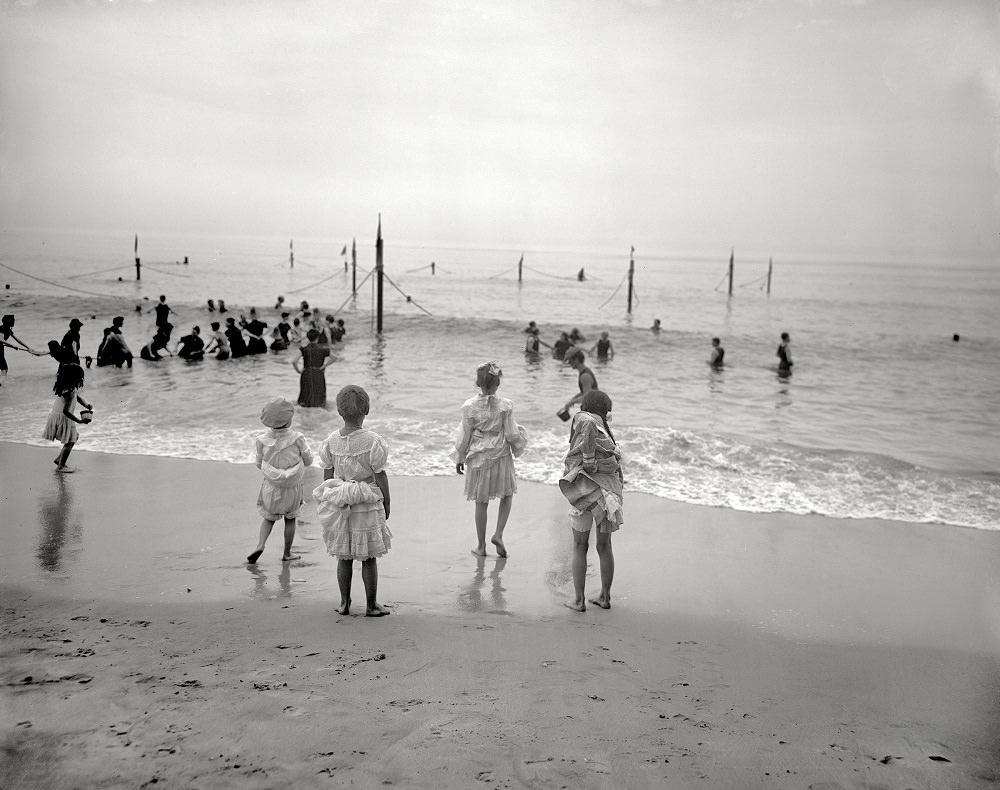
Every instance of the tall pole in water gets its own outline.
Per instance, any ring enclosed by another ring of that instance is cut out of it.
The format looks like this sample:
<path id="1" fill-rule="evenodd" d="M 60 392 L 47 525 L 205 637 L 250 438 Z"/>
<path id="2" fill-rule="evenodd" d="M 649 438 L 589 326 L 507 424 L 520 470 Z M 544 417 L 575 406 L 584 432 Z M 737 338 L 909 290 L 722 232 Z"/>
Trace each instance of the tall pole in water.
<path id="1" fill-rule="evenodd" d="M 632 311 L 634 270 L 635 269 L 634 256 L 635 249 L 632 245 L 630 252 L 630 261 L 628 275 L 628 284 L 627 311 L 630 315 Z"/>
<path id="2" fill-rule="evenodd" d="M 356 297 L 357 287 L 356 281 L 357 265 L 356 238 L 352 240 L 352 250 L 351 254 L 352 260 L 352 295 Z"/>
<path id="3" fill-rule="evenodd" d="M 771 287 L 771 283 L 773 263 L 773 258 L 769 258 L 769 266 L 767 276 L 766 291 L 767 295 L 770 295 Z"/>
<path id="4" fill-rule="evenodd" d="M 136 233 L 135 237 L 134 248 L 134 252 L 136 271 L 136 280 L 139 281 L 141 280 L 141 269 L 140 258 L 138 255 L 138 236 Z"/>
<path id="5" fill-rule="evenodd" d="M 376 329 L 378 333 L 382 333 L 383 323 L 383 243 L 381 231 L 381 215 L 379 214 L 376 245 L 376 257 L 377 287 L 376 291 L 377 311 Z"/>
<path id="6" fill-rule="evenodd" d="M 518 283 L 522 282 L 523 257 L 523 251 L 519 259 L 518 268 Z"/>
<path id="7" fill-rule="evenodd" d="M 729 264 L 729 274 L 728 272 L 729 281 L 728 292 L 729 296 L 732 296 L 733 290 L 734 258 L 734 249 L 732 249 Z"/>
<path id="8" fill-rule="evenodd" d="M 293 241 L 291 238 L 289 247 L 290 251 L 290 268 L 294 268 L 294 260 L 293 245 Z"/>

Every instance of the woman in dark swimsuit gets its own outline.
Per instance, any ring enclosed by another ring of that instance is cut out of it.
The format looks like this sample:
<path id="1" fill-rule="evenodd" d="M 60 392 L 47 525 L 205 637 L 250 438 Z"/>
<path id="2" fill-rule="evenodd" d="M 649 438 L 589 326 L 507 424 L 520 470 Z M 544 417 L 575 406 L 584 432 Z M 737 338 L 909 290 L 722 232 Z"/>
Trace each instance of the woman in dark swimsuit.
<path id="1" fill-rule="evenodd" d="M 316 329 L 310 329 L 307 334 L 308 344 L 301 349 L 301 358 L 293 360 L 293 367 L 300 375 L 300 390 L 297 403 L 302 407 L 320 407 L 325 405 L 326 399 L 326 386 L 324 370 L 332 360 L 329 355 L 329 347 L 317 344 L 319 333 Z"/>

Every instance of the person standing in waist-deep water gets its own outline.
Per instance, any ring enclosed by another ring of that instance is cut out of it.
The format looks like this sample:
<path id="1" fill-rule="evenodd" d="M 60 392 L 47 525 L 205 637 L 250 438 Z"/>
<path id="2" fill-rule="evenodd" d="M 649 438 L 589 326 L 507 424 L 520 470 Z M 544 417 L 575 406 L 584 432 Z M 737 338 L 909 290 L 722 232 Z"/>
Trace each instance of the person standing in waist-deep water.
<path id="1" fill-rule="evenodd" d="M 540 346 L 543 345 L 552 350 L 552 346 L 545 342 L 540 340 L 539 334 L 539 330 L 535 325 L 525 330 L 528 334 L 525 345 L 525 354 L 533 357 L 539 355 Z"/>
<path id="2" fill-rule="evenodd" d="M 713 337 L 711 341 L 712 349 L 708 362 L 713 368 L 721 368 L 724 364 L 725 349 L 721 345 L 721 340 L 717 337 Z"/>
<path id="3" fill-rule="evenodd" d="M 608 360 L 614 358 L 614 350 L 612 342 L 607 331 L 602 331 L 599 338 L 591 348 L 589 353 L 593 353 L 596 349 L 597 360 Z"/>
<path id="4" fill-rule="evenodd" d="M 119 368 L 126 364 L 131 369 L 133 362 L 133 355 L 122 333 L 122 327 L 124 323 L 124 316 L 115 316 L 112 321 L 112 325 L 105 329 L 104 337 L 98 350 L 96 360 L 98 367 L 114 365 Z"/>
<path id="5" fill-rule="evenodd" d="M 225 336 L 228 341 L 231 355 L 234 359 L 248 355 L 247 345 L 241 330 L 236 324 L 235 318 L 230 317 L 226 319 L 227 327 L 225 330 Z"/>
<path id="6" fill-rule="evenodd" d="M 230 349 L 228 340 L 224 332 L 221 331 L 219 322 L 212 322 L 211 327 L 213 334 L 209 344 L 205 350 L 205 354 L 216 353 L 216 360 L 226 360 L 230 358 Z"/>
<path id="7" fill-rule="evenodd" d="M 75 318 L 69 322 L 69 329 L 65 334 L 62 340 L 61 345 L 60 360 L 61 364 L 80 364 L 80 359 L 79 354 L 81 339 L 79 330 L 83 325 L 79 319 Z"/>
<path id="8" fill-rule="evenodd" d="M 158 327 L 164 327 L 169 321 L 169 316 L 172 310 L 167 303 L 165 295 L 160 295 L 158 303 L 147 312 L 156 312 L 155 325 Z"/>
<path id="9" fill-rule="evenodd" d="M 326 404 L 326 392 L 325 369 L 332 361 L 328 346 L 322 346 L 317 343 L 319 335 L 318 330 L 310 329 L 307 334 L 308 344 L 300 350 L 301 356 L 292 361 L 293 368 L 300 374 L 300 388 L 298 398 L 298 405 L 305 407 L 320 407 Z"/>
<path id="10" fill-rule="evenodd" d="M 790 373 L 793 365 L 790 348 L 790 338 L 787 332 L 781 333 L 781 341 L 776 351 L 776 355 L 779 359 L 778 369 L 779 373 Z"/>
<path id="11" fill-rule="evenodd" d="M 567 410 L 575 404 L 582 401 L 585 394 L 592 390 L 598 389 L 598 384 L 592 370 L 585 363 L 585 354 L 582 349 L 575 349 L 568 355 L 566 360 L 578 373 L 578 384 L 579 392 L 567 401 L 564 407 Z"/>
<path id="12" fill-rule="evenodd" d="M 478 543 L 471 553 L 486 557 L 485 541 L 489 501 L 499 498 L 496 528 L 491 541 L 500 557 L 507 557 L 507 552 L 503 538 L 512 503 L 512 497 L 517 489 L 513 458 L 521 456 L 527 444 L 525 432 L 514 420 L 512 400 L 495 395 L 502 379 L 502 371 L 497 362 L 491 361 L 478 366 L 476 373 L 476 384 L 480 390 L 480 395 L 466 400 L 462 407 L 462 417 L 451 456 L 458 474 L 465 474 L 465 493 L 467 500 L 475 502 L 475 523 Z"/>
<path id="13" fill-rule="evenodd" d="M 173 325 L 168 322 L 157 329 L 156 333 L 151 341 L 140 350 L 140 358 L 147 361 L 158 361 L 163 358 L 159 352 L 163 351 L 172 356 L 168 346 Z"/>
<path id="14" fill-rule="evenodd" d="M 15 322 L 15 317 L 11 314 L 6 314 L 0 320 L 0 384 L 4 380 L 8 372 L 8 367 L 5 356 L 5 348 L 10 348 L 14 350 L 24 350 L 36 356 L 45 356 L 41 352 L 37 352 L 33 350 L 13 334 L 13 329 Z M 17 345 L 11 342 L 12 339 Z"/>
<path id="15" fill-rule="evenodd" d="M 72 472 L 76 470 L 67 466 L 69 456 L 78 439 L 76 424 L 86 424 L 90 422 L 94 407 L 79 394 L 84 386 L 84 369 L 77 363 L 66 363 L 59 368 L 53 390 L 56 397 L 50 414 L 43 432 L 43 438 L 50 441 L 58 441 L 63 443 L 63 447 L 54 461 L 57 472 Z M 75 406 L 77 402 L 86 408 L 78 418 L 75 413 Z"/>
<path id="16" fill-rule="evenodd" d="M 313 454 L 303 434 L 290 428 L 294 412 L 294 405 L 282 398 L 273 398 L 266 403 L 262 410 L 260 420 L 269 430 L 257 436 L 255 442 L 257 467 L 262 471 L 264 477 L 257 500 L 258 511 L 262 517 L 257 547 L 247 557 L 248 564 L 255 564 L 263 552 L 268 538 L 276 521 L 284 518 L 284 545 L 282 561 L 286 563 L 300 558 L 291 552 L 299 513 L 303 499 L 303 481 L 306 467 L 313 464 Z"/>
<path id="17" fill-rule="evenodd" d="M 623 478 L 621 466 L 621 453 L 609 425 L 612 401 L 604 392 L 595 389 L 588 392 L 583 398 L 580 411 L 573 417 L 569 442 L 570 446 L 564 460 L 564 473 L 559 482 L 559 488 L 570 504 L 570 523 L 574 540 L 572 564 L 574 599 L 564 605 L 576 611 L 585 611 L 585 585 L 590 534 L 592 527 L 596 527 L 596 543 L 600 564 L 601 592 L 589 601 L 604 609 L 611 609 L 611 589 L 615 569 L 611 536 L 623 523 Z"/>
<path id="18" fill-rule="evenodd" d="M 344 426 L 330 434 L 319 449 L 319 458 L 324 471 L 324 481 L 313 493 L 328 553 L 338 560 L 337 576 L 341 602 L 336 611 L 342 615 L 350 614 L 353 563 L 360 560 L 366 596 L 366 616 L 378 617 L 390 614 L 390 610 L 377 602 L 378 580 L 377 558 L 384 556 L 390 549 L 392 534 L 386 523 L 390 513 L 390 491 L 385 467 L 388 457 L 388 445 L 382 437 L 362 425 L 371 408 L 368 393 L 359 385 L 347 385 L 337 394 L 336 405 Z"/>
<path id="19" fill-rule="evenodd" d="M 257 316 L 255 308 L 251 308 L 251 317 L 249 322 L 241 315 L 241 325 L 248 335 L 247 348 L 248 353 L 253 355 L 266 353 L 268 349 L 267 344 L 263 336 L 268 324 L 260 320 Z"/>

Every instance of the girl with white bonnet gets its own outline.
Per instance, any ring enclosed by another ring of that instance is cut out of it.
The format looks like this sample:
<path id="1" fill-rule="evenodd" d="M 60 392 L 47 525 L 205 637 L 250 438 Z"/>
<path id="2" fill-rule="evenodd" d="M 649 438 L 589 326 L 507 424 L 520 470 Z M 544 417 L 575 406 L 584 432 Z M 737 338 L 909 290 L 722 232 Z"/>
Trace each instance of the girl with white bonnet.
<path id="1" fill-rule="evenodd" d="M 263 408 L 260 420 L 269 430 L 256 437 L 256 464 L 264 476 L 257 502 L 258 510 L 262 517 L 257 547 L 247 558 L 248 564 L 255 564 L 261 555 L 274 524 L 280 518 L 284 518 L 284 546 L 282 561 L 286 563 L 300 558 L 291 552 L 296 529 L 296 521 L 303 498 L 303 480 L 305 468 L 313 464 L 313 454 L 303 434 L 290 428 L 294 412 L 294 404 L 282 398 L 275 398 L 268 401 Z"/>

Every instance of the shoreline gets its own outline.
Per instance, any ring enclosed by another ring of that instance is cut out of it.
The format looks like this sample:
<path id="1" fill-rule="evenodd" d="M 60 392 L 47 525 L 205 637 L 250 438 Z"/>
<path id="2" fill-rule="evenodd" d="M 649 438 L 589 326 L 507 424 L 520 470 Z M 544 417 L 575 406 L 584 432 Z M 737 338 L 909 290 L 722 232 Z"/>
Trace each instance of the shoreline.
<path id="1" fill-rule="evenodd" d="M 391 477 L 393 548 L 380 562 L 380 599 L 394 614 L 382 619 L 336 615 L 335 562 L 326 554 L 308 501 L 296 539 L 300 562 L 280 564 L 280 525 L 254 573 L 244 563 L 260 522 L 254 506 L 260 471 L 248 465 L 73 451 L 77 474 L 51 472 L 52 450 L 0 442 L 9 547 L 0 561 L 4 621 L 0 777 L 4 786 L 66 788 L 84 785 L 218 787 L 328 786 L 485 787 L 529 786 L 722 788 L 907 786 L 987 788 L 1000 781 L 1000 536 L 992 532 L 889 522 L 741 513 L 626 493 L 626 524 L 614 537 L 617 566 L 612 611 L 571 612 L 562 606 L 570 587 L 565 502 L 554 487 L 520 481 L 507 533 L 509 560 L 472 558 L 472 506 L 462 496 L 460 478 Z M 587 593 L 597 588 L 592 550 Z M 364 600 L 357 572 L 353 599 Z"/>

